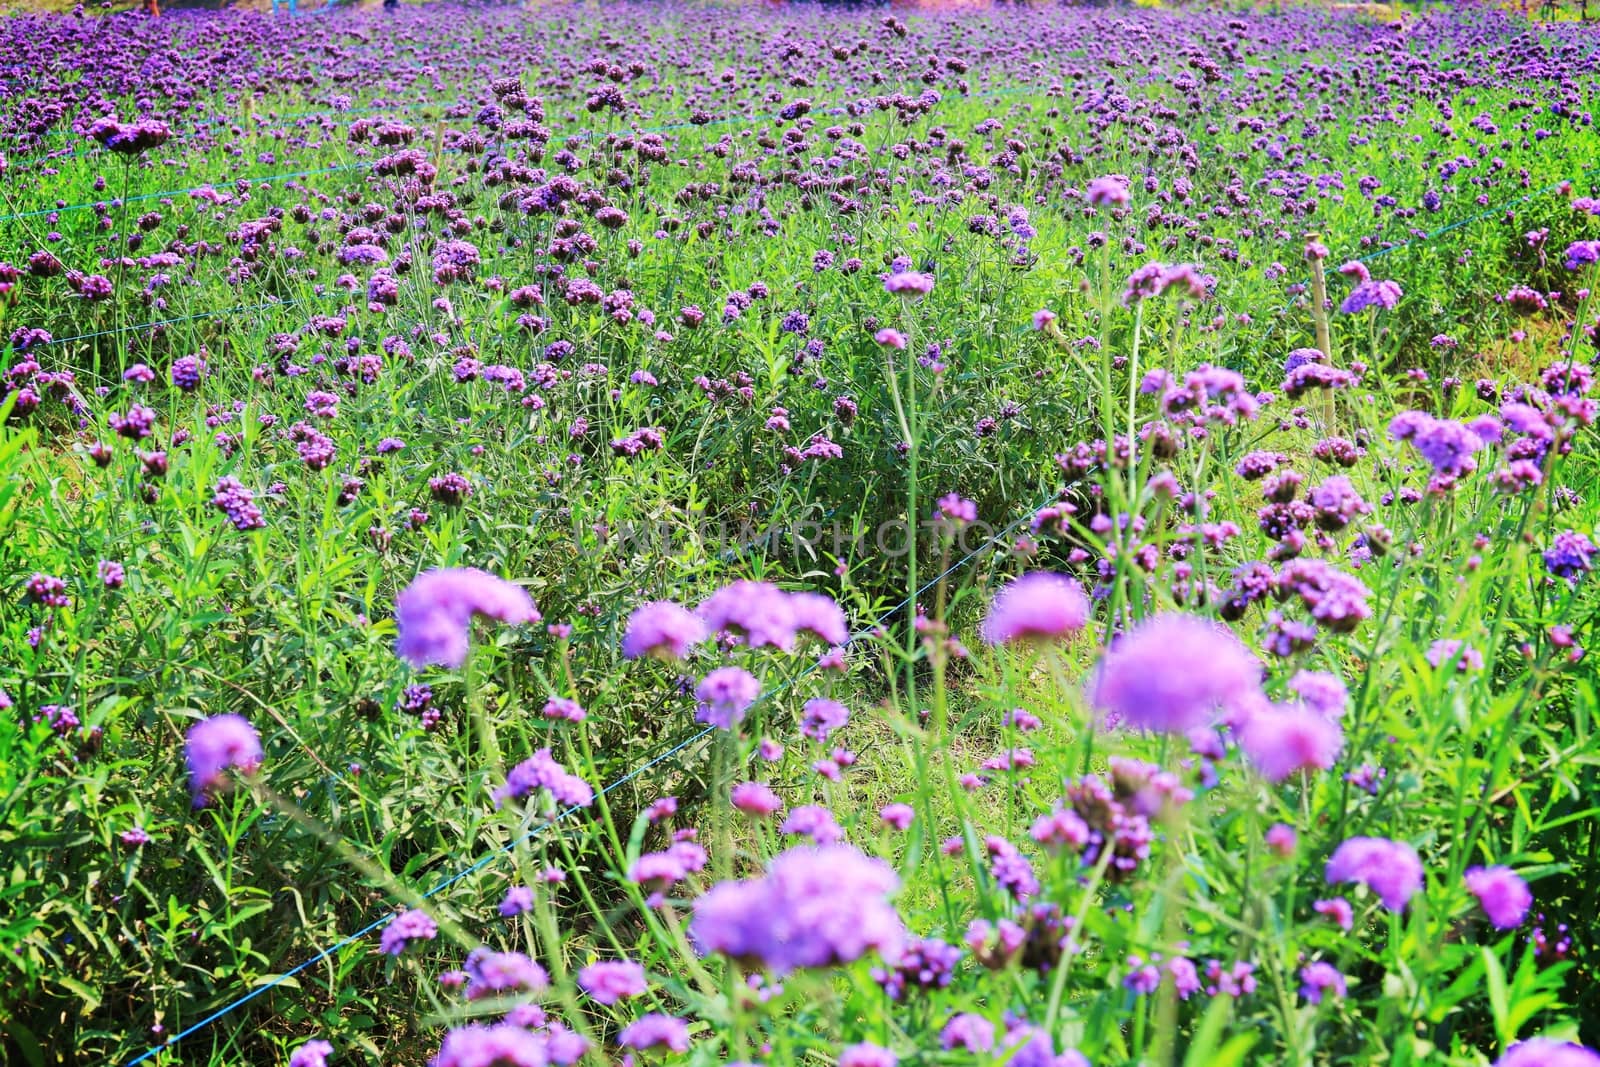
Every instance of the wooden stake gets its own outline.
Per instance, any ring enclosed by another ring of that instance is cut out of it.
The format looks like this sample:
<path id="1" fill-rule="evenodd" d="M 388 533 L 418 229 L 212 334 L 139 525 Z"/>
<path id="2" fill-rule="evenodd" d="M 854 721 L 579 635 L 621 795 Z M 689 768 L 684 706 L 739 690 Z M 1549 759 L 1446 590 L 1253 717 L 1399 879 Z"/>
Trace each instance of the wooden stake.
<path id="1" fill-rule="evenodd" d="M 1326 277 L 1323 256 L 1308 256 L 1311 267 L 1312 314 L 1315 328 L 1316 345 L 1326 363 L 1331 366 L 1333 362 L 1330 327 L 1328 318 Z M 1324 430 L 1331 432 L 1334 415 L 1334 404 L 1331 390 L 1325 390 L 1322 407 Z M 1307 249 L 1320 241 L 1320 233 L 1309 232 L 1304 235 Z"/>

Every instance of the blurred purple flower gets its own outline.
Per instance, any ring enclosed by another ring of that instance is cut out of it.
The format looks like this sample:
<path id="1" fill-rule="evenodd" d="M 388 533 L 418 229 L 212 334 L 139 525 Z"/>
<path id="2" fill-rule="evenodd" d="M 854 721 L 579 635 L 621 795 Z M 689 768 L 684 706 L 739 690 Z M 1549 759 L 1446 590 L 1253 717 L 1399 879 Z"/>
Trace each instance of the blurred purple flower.
<path id="1" fill-rule="evenodd" d="M 1510 868 L 1503 866 L 1475 867 L 1468 868 L 1464 875 L 1465 885 L 1476 898 L 1493 925 L 1500 929 L 1511 929 L 1521 925 L 1533 903 L 1533 897 L 1525 881 Z"/>
<path id="2" fill-rule="evenodd" d="M 847 1047 L 840 1052 L 838 1059 L 838 1067 L 898 1067 L 898 1057 L 889 1050 L 873 1044 L 864 1042 Z"/>
<path id="3" fill-rule="evenodd" d="M 1520 1042 L 1510 1047 L 1504 1056 L 1495 1061 L 1493 1067 L 1600 1067 L 1600 1054 L 1582 1045 L 1539 1037 Z"/>
<path id="4" fill-rule="evenodd" d="M 1265 707 L 1252 712 L 1239 730 L 1239 744 L 1257 770 L 1271 782 L 1281 782 L 1300 772 L 1331 769 L 1343 746 L 1343 732 L 1337 722 L 1305 706 L 1289 704 Z"/>
<path id="5" fill-rule="evenodd" d="M 621 645 L 622 654 L 627 660 L 653 656 L 666 660 L 686 658 L 692 646 L 704 640 L 707 635 L 707 628 L 700 618 L 678 604 L 670 601 L 657 601 L 642 605 L 630 615 Z"/>
<path id="6" fill-rule="evenodd" d="M 1340 844 L 1327 862 L 1325 876 L 1328 883 L 1357 882 L 1372 890 L 1390 911 L 1403 911 L 1411 897 L 1423 888 L 1423 867 L 1415 850 L 1407 844 L 1386 838 L 1368 837 L 1353 837 Z"/>
<path id="7" fill-rule="evenodd" d="M 1090 619 L 1090 604 L 1078 582 L 1064 575 L 1046 571 L 1035 571 L 1024 574 L 1008 583 L 993 599 L 981 628 L 982 638 L 991 645 L 1027 641 L 1050 642 L 1068 638 L 1082 630 Z"/>
<path id="8" fill-rule="evenodd" d="M 544 1036 L 512 1022 L 504 1022 L 490 1026 L 474 1023 L 450 1031 L 446 1034 L 438 1054 L 430 1061 L 430 1067 L 547 1067 L 551 1061 Z"/>
<path id="9" fill-rule="evenodd" d="M 747 815 L 758 817 L 765 817 L 781 809 L 782 801 L 774 791 L 764 783 L 754 782 L 744 782 L 734 785 L 730 792 L 730 801 L 735 809 Z"/>
<path id="10" fill-rule="evenodd" d="M 224 772 L 231 767 L 248 776 L 259 769 L 264 757 L 259 735 L 247 720 L 237 714 L 221 714 L 198 722 L 187 732 L 185 750 L 190 780 L 190 787 L 195 807 L 204 807 L 208 799 L 219 791 L 225 781 Z"/>
<path id="11" fill-rule="evenodd" d="M 886 291 L 910 301 L 917 300 L 929 294 L 934 286 L 933 276 L 919 272 L 904 270 L 889 275 L 884 282 Z"/>
<path id="12" fill-rule="evenodd" d="M 1302 984 L 1300 990 L 1301 996 L 1309 1003 L 1315 1005 L 1321 1004 L 1324 996 L 1331 992 L 1337 999 L 1343 999 L 1347 994 L 1347 984 L 1345 976 L 1332 965 L 1322 960 L 1303 967 L 1300 973 Z"/>
<path id="13" fill-rule="evenodd" d="M 743 668 L 728 666 L 712 671 L 699 682 L 695 690 L 698 706 L 696 714 L 696 721 L 725 730 L 732 730 L 743 718 L 747 710 L 761 693 L 760 681 Z"/>
<path id="14" fill-rule="evenodd" d="M 481 615 L 514 625 L 539 621 L 541 617 L 528 593 L 512 583 L 474 568 L 435 569 L 421 574 L 397 597 L 395 615 L 398 631 L 396 654 L 419 669 L 431 663 L 458 669 L 467 657 L 472 616 Z"/>
<path id="15" fill-rule="evenodd" d="M 617 1039 L 618 1046 L 639 1050 L 661 1047 L 677 1053 L 688 1052 L 689 1038 L 687 1023 L 677 1017 L 656 1013 L 650 1013 L 641 1016 L 622 1030 Z"/>
<path id="16" fill-rule="evenodd" d="M 541 790 L 549 794 L 557 804 L 573 807 L 586 807 L 594 801 L 594 790 L 585 780 L 568 771 L 553 757 L 549 748 L 540 748 L 528 759 L 517 765 L 508 772 L 506 782 L 491 793 L 497 808 L 507 800 L 520 799 Z"/>
<path id="17" fill-rule="evenodd" d="M 626 960 L 596 962 L 581 969 L 577 975 L 578 986 L 599 1004 L 612 1005 L 625 998 L 641 995 L 648 989 L 644 970 L 638 963 Z"/>
<path id="18" fill-rule="evenodd" d="M 773 859 L 766 875 L 742 881 L 718 883 L 696 902 L 689 932 L 702 952 L 720 954 L 748 965 L 763 966 L 780 975 L 799 968 L 815 968 L 850 962 L 874 950 L 890 964 L 898 959 L 905 935 L 901 920 L 888 900 L 899 884 L 890 865 L 846 845 L 790 848 Z"/>
<path id="19" fill-rule="evenodd" d="M 988 1053 L 993 1050 L 995 1042 L 995 1029 L 992 1023 L 983 1017 L 973 1013 L 960 1013 L 950 1018 L 940 1032 L 940 1046 L 947 1051 L 961 1050 L 975 1055 Z"/>
<path id="20" fill-rule="evenodd" d="M 380 950 L 388 955 L 397 956 L 404 952 L 412 941 L 432 940 L 438 936 L 438 926 L 423 910 L 411 909 L 400 913 L 384 927 L 380 940 Z"/>
<path id="21" fill-rule="evenodd" d="M 1188 615 L 1166 614 L 1146 620 L 1119 639 L 1107 653 L 1089 683 L 1089 698 L 1095 706 L 1125 726 L 1181 734 L 1207 723 L 1218 708 L 1237 713 L 1260 694 L 1261 664 L 1226 627 Z"/>
<path id="22" fill-rule="evenodd" d="M 288 1067 L 327 1067 L 328 1061 L 333 1054 L 333 1046 L 328 1041 L 315 1039 L 306 1042 L 297 1048 L 291 1055 L 288 1062 Z"/>

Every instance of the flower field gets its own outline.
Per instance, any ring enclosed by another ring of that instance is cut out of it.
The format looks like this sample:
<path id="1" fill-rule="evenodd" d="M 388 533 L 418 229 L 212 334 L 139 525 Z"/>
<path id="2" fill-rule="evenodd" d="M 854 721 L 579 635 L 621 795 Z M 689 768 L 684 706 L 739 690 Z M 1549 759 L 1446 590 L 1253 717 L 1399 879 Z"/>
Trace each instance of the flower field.
<path id="1" fill-rule="evenodd" d="M 9 16 L 0 26 L 0 1060 L 8 1064 L 575 1066 L 1600 1066 L 1600 686 L 1586 647 L 1597 640 L 1596 340 L 1600 340 L 1600 31 L 1472 6 L 1412 11 L 1015 7 L 968 9 L 437 4 L 283 17 L 229 11 Z"/>

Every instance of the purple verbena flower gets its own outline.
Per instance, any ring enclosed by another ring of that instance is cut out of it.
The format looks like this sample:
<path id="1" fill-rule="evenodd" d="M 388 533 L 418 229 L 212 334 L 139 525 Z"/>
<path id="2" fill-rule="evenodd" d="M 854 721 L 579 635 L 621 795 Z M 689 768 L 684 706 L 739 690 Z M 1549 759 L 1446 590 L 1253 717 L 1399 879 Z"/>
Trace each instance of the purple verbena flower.
<path id="1" fill-rule="evenodd" d="M 380 940 L 380 950 L 389 955 L 398 956 L 414 941 L 436 939 L 438 932 L 438 926 L 431 917 L 419 909 L 411 909 L 400 913 L 384 927 Z"/>
<path id="2" fill-rule="evenodd" d="M 1556 534 L 1552 537 L 1549 547 L 1542 553 L 1546 568 L 1557 577 L 1575 581 L 1591 570 L 1593 558 L 1597 551 L 1596 545 L 1584 534 L 1570 529 Z"/>
<path id="3" fill-rule="evenodd" d="M 577 977 L 578 986 L 598 1003 L 609 1006 L 625 998 L 642 995 L 648 988 L 644 970 L 638 963 L 627 960 L 598 961 L 581 969 Z"/>
<path id="4" fill-rule="evenodd" d="M 473 567 L 429 570 L 418 576 L 397 598 L 395 612 L 398 634 L 396 642 L 396 654 L 419 669 L 431 663 L 457 669 L 466 661 L 472 617 L 480 615 L 513 625 L 535 622 L 542 618 L 529 595 L 518 586 Z"/>
<path id="5" fill-rule="evenodd" d="M 524 954 L 517 952 L 497 952 L 480 946 L 469 954 L 463 965 L 467 978 L 465 997 L 470 1001 L 504 996 L 516 993 L 541 993 L 548 985 L 548 975 L 544 968 Z"/>
<path id="6" fill-rule="evenodd" d="M 550 748 L 540 748 L 529 758 L 511 769 L 504 784 L 493 791 L 492 796 L 497 808 L 508 800 L 520 799 L 542 790 L 557 804 L 570 807 L 586 807 L 594 801 L 594 789 L 580 777 L 570 772 L 553 758 Z"/>
<path id="7" fill-rule="evenodd" d="M 225 782 L 224 774 L 230 767 L 247 776 L 256 772 L 263 761 L 264 755 L 258 732 L 245 718 L 235 714 L 221 714 L 199 721 L 186 734 L 185 752 L 194 807 L 203 807 L 221 788 Z"/>
<path id="8" fill-rule="evenodd" d="M 1238 737 L 1240 746 L 1260 773 L 1271 782 L 1281 782 L 1298 773 L 1331 769 L 1343 747 L 1343 732 L 1337 722 L 1302 704 L 1270 705 L 1253 711 L 1239 729 Z"/>
<path id="9" fill-rule="evenodd" d="M 707 629 L 700 617 L 672 601 L 657 601 L 642 605 L 630 614 L 621 645 L 622 654 L 627 660 L 653 656 L 666 660 L 686 658 L 692 646 L 706 639 Z"/>
<path id="10" fill-rule="evenodd" d="M 679 1018 L 658 1013 L 649 1013 L 641 1016 L 622 1030 L 617 1038 L 618 1046 L 639 1050 L 661 1047 L 676 1053 L 688 1052 L 689 1038 L 687 1023 Z"/>
<path id="11" fill-rule="evenodd" d="M 947 1051 L 959 1050 L 976 1055 L 990 1053 L 995 1044 L 995 1026 L 982 1016 L 972 1013 L 960 1013 L 950 1018 L 940 1032 L 940 1046 Z"/>
<path id="12" fill-rule="evenodd" d="M 1372 890 L 1390 911 L 1403 911 L 1412 896 L 1423 888 L 1423 867 L 1415 850 L 1407 844 L 1386 838 L 1368 837 L 1354 837 L 1346 840 L 1334 851 L 1326 865 L 1325 876 L 1329 883 L 1357 881 Z"/>
<path id="13" fill-rule="evenodd" d="M 331 1043 L 325 1040 L 313 1039 L 302 1044 L 291 1053 L 287 1067 L 328 1067 L 328 1061 L 334 1051 Z"/>
<path id="14" fill-rule="evenodd" d="M 1332 965 L 1324 961 L 1317 961 L 1302 968 L 1300 974 L 1302 984 L 1300 990 L 1301 996 L 1309 1003 L 1315 1005 L 1321 1004 L 1324 996 L 1330 993 L 1337 999 L 1343 999 L 1347 994 L 1347 982 L 1345 976 Z"/>
<path id="15" fill-rule="evenodd" d="M 1114 642 L 1089 682 L 1089 698 L 1096 707 L 1120 723 L 1135 728 L 1181 733 L 1206 724 L 1217 709 L 1236 710 L 1259 694 L 1261 664 L 1225 627 L 1189 615 L 1163 614 L 1145 621 Z"/>
<path id="16" fill-rule="evenodd" d="M 1521 925 L 1533 903 L 1533 897 L 1525 881 L 1510 868 L 1503 866 L 1475 867 L 1468 868 L 1464 875 L 1465 885 L 1476 898 L 1493 925 L 1500 929 L 1511 929 Z"/>
<path id="17" fill-rule="evenodd" d="M 874 950 L 890 964 L 898 959 L 905 935 L 901 920 L 887 899 L 899 886 L 892 869 L 881 860 L 869 858 L 848 845 L 794 847 L 777 856 L 762 877 L 717 884 L 696 902 L 689 932 L 702 952 L 714 952 L 753 966 L 763 966 L 780 975 L 796 969 L 823 967 L 850 962 Z"/>
<path id="18" fill-rule="evenodd" d="M 1600 1054 L 1584 1046 L 1548 1038 L 1537 1037 L 1512 1045 L 1504 1055 L 1494 1063 L 1493 1067 L 1600 1067 Z"/>
<path id="19" fill-rule="evenodd" d="M 1012 580 L 994 597 L 981 629 L 984 640 L 992 645 L 1019 642 L 1048 642 L 1066 639 L 1081 631 L 1090 619 L 1090 607 L 1088 599 L 1077 582 L 1067 576 L 1045 571 L 1033 571 Z"/>
<path id="20" fill-rule="evenodd" d="M 909 301 L 915 301 L 929 294 L 934 286 L 934 278 L 930 275 L 914 271 L 904 270 L 889 274 L 884 283 L 886 291 Z"/>
<path id="21" fill-rule="evenodd" d="M 429 1061 L 430 1067 L 547 1067 L 551 1059 L 546 1039 L 527 1028 L 512 1022 L 503 1022 L 494 1025 L 470 1024 L 452 1030 L 447 1033 L 436 1056 Z"/>
<path id="22" fill-rule="evenodd" d="M 697 703 L 696 721 L 725 730 L 733 730 L 743 718 L 748 709 L 760 695 L 761 687 L 759 680 L 742 668 L 729 666 L 716 669 L 704 677 L 695 688 Z"/>

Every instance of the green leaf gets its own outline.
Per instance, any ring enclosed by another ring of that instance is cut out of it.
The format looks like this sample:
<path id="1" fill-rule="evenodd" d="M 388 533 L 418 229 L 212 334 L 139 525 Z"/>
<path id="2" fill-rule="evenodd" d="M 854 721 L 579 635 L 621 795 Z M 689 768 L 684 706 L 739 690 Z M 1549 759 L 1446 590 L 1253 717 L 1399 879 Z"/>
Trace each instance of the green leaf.
<path id="1" fill-rule="evenodd" d="M 91 1014 L 98 1010 L 101 1003 L 101 998 L 98 992 L 82 981 L 71 976 L 59 975 L 54 977 L 54 981 L 78 995 L 83 1000 L 83 1010 L 85 1014 Z"/>
<path id="2" fill-rule="evenodd" d="M 8 1026 L 8 1034 L 17 1050 L 31 1067 L 43 1067 L 45 1062 L 43 1050 L 39 1041 L 30 1029 L 20 1023 L 13 1020 Z"/>
<path id="3" fill-rule="evenodd" d="M 1502 965 L 1491 949 L 1486 946 L 1480 950 L 1484 963 L 1489 999 L 1499 1045 L 1503 1049 L 1515 1035 L 1515 1028 L 1510 1026 L 1510 1014 L 1507 981 Z"/>
<path id="4" fill-rule="evenodd" d="M 1219 1044 L 1223 1030 L 1231 1014 L 1233 997 L 1222 993 L 1213 999 L 1195 1032 L 1195 1036 L 1186 1053 L 1183 1067 L 1215 1067 L 1220 1061 L 1216 1058 L 1221 1055 Z"/>
<path id="5" fill-rule="evenodd" d="M 1253 1047 L 1259 1036 L 1257 1032 L 1249 1032 L 1235 1035 L 1223 1046 L 1209 1062 L 1209 1067 L 1236 1067 L 1244 1062 L 1246 1053 Z"/>

